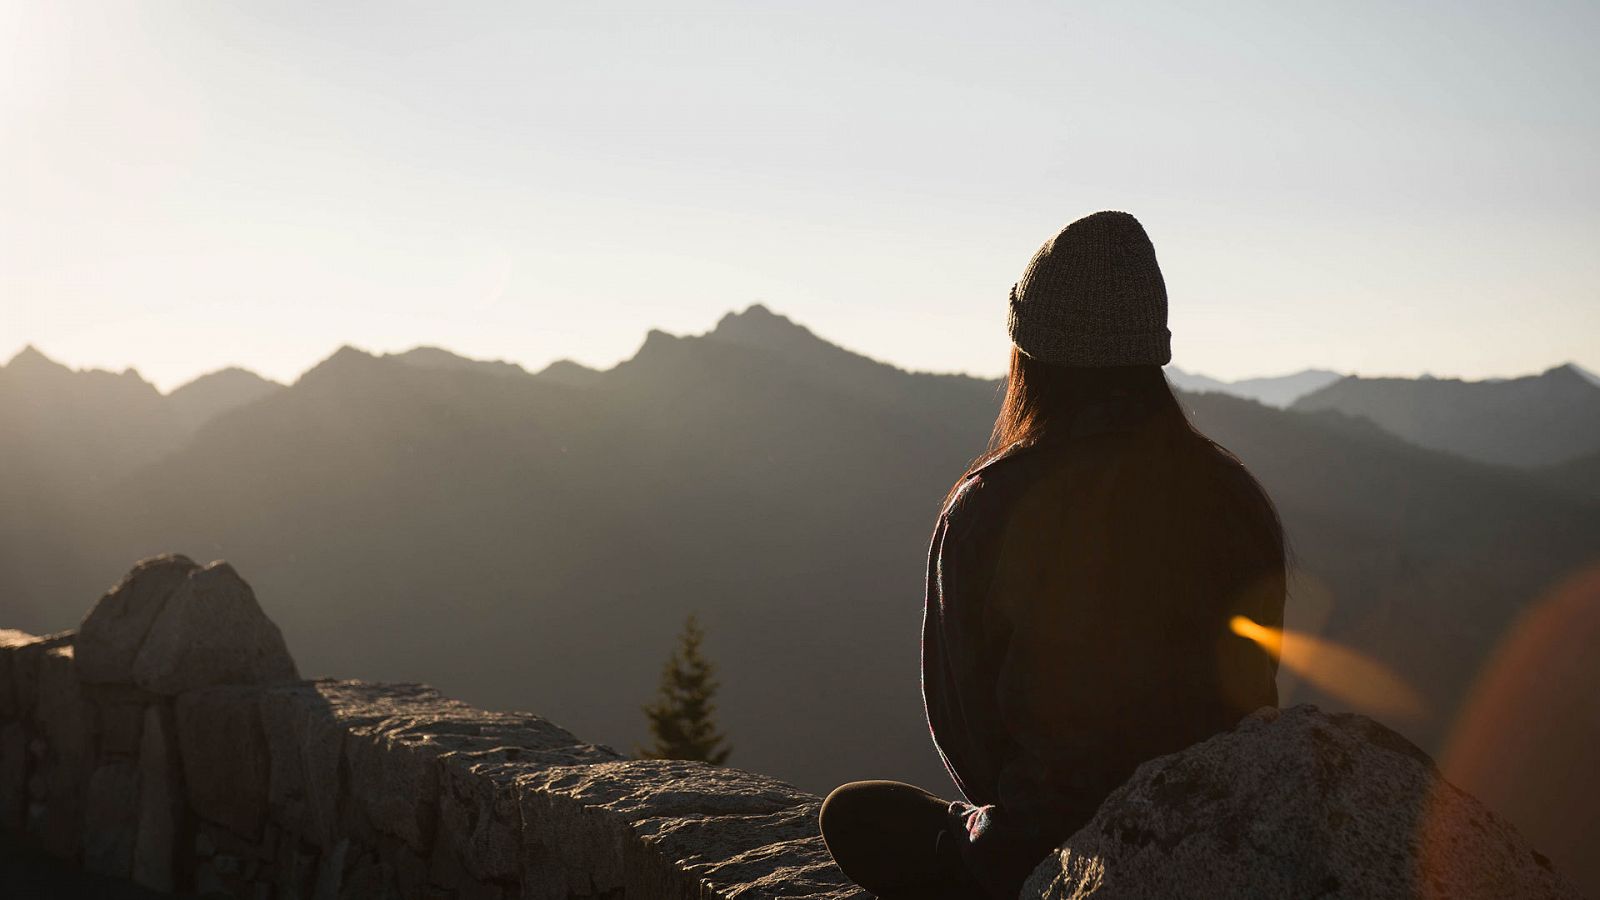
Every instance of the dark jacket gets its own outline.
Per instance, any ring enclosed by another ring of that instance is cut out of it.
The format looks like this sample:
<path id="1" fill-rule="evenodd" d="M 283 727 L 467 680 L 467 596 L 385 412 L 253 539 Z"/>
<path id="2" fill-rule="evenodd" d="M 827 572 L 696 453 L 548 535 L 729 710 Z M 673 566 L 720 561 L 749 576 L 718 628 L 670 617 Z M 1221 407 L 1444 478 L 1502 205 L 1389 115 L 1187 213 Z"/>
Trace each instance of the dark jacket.
<path id="1" fill-rule="evenodd" d="M 1280 627 L 1284 594 L 1282 545 L 1272 508 L 1243 467 L 1220 451 L 1189 452 L 1175 465 L 1133 453 L 1137 416 L 1083 415 L 1064 438 L 1014 445 L 964 479 L 939 515 L 930 546 L 922 642 L 922 691 L 933 742 L 965 800 L 951 803 L 952 838 L 966 867 L 993 897 L 1014 897 L 1035 865 L 1091 817 L 1101 801 L 1145 760 L 1182 748 L 1232 726 L 1250 710 L 1277 703 L 1274 659 L 1228 629 L 1233 614 Z"/>

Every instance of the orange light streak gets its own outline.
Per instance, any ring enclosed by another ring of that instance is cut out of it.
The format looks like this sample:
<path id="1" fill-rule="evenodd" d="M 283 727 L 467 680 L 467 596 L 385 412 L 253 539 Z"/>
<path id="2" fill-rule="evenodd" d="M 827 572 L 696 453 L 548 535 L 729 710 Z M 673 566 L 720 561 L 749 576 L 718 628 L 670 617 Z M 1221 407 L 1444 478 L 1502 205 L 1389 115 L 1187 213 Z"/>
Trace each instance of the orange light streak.
<path id="1" fill-rule="evenodd" d="M 1381 664 L 1354 650 L 1333 642 L 1295 631 L 1264 626 L 1244 616 L 1234 616 L 1229 623 L 1232 632 L 1255 642 L 1279 660 L 1280 664 L 1327 694 L 1362 712 L 1405 719 L 1418 717 L 1425 711 L 1421 696 L 1399 676 Z"/>

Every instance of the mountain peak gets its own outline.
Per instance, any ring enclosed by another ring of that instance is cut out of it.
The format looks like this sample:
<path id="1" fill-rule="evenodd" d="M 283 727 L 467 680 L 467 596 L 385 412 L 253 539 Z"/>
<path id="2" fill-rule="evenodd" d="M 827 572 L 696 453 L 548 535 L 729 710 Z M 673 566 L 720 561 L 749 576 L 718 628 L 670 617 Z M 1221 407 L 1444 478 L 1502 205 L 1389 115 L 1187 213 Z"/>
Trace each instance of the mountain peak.
<path id="1" fill-rule="evenodd" d="M 760 303 L 754 303 L 742 311 L 726 313 L 705 337 L 762 351 L 792 357 L 807 358 L 814 357 L 819 351 L 830 354 L 844 351 L 788 317 L 777 313 Z"/>
<path id="2" fill-rule="evenodd" d="M 168 402 L 190 428 L 197 428 L 203 423 L 221 414 L 263 398 L 283 389 L 282 385 L 241 367 L 232 366 L 200 375 L 173 390 L 167 395 Z"/>
<path id="3" fill-rule="evenodd" d="M 341 346 L 332 354 L 302 374 L 296 383 L 300 384 L 312 380 L 318 380 L 345 373 L 362 370 L 369 365 L 380 361 L 379 357 L 351 345 L 347 344 Z"/>
<path id="4" fill-rule="evenodd" d="M 66 366 L 46 356 L 30 343 L 12 357 L 4 368 L 17 371 L 45 371 L 50 370 L 69 371 Z"/>
<path id="5" fill-rule="evenodd" d="M 574 387 L 581 387 L 590 385 L 603 376 L 601 372 L 570 359 L 564 358 L 552 362 L 538 372 L 535 377 L 556 383 Z"/>
<path id="6" fill-rule="evenodd" d="M 1589 385 L 1600 386 L 1600 377 L 1585 370 L 1572 361 L 1553 367 L 1542 373 L 1542 377 L 1553 377 L 1578 381 Z"/>
<path id="7" fill-rule="evenodd" d="M 754 337 L 782 337 L 799 333 L 814 337 L 810 330 L 788 318 L 773 311 L 760 302 L 752 304 L 742 311 L 730 311 L 721 317 L 708 336 L 738 340 Z"/>
<path id="8" fill-rule="evenodd" d="M 647 332 L 641 347 L 641 351 L 646 348 L 665 346 L 675 344 L 682 340 L 680 336 L 672 334 L 661 329 L 652 327 Z"/>
<path id="9" fill-rule="evenodd" d="M 1580 377 L 1594 385 L 1600 386 L 1600 376 L 1584 368 L 1573 362 L 1569 362 L 1558 368 L 1567 368 L 1571 370 Z"/>
<path id="10" fill-rule="evenodd" d="M 435 346 L 421 345 L 399 354 L 386 354 L 385 358 L 393 359 L 406 365 L 421 368 L 484 372 L 490 374 L 506 376 L 528 375 L 527 371 L 517 364 L 499 360 L 482 360 L 470 358 Z"/>
<path id="11" fill-rule="evenodd" d="M 323 362 L 324 364 L 336 362 L 348 363 L 358 361 L 376 360 L 378 356 L 349 344 L 343 344 Z"/>
<path id="12" fill-rule="evenodd" d="M 282 387 L 278 383 L 265 378 L 254 372 L 239 366 L 230 366 L 204 373 L 168 391 L 168 396 L 184 393 L 191 393 L 207 391 L 222 385 L 247 387 Z"/>

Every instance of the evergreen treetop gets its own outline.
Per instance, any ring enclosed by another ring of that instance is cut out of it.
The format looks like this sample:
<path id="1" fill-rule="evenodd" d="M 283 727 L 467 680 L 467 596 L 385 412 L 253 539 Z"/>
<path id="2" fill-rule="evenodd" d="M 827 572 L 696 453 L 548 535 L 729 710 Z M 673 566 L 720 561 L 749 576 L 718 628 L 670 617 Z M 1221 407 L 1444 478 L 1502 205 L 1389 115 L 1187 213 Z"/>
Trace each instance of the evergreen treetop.
<path id="1" fill-rule="evenodd" d="M 713 698 L 719 685 L 714 676 L 714 665 L 702 655 L 701 646 L 704 636 L 695 615 L 691 613 L 687 618 L 678 646 L 663 668 L 657 700 L 642 707 L 648 719 L 654 745 L 648 748 L 636 748 L 636 756 L 647 759 L 669 759 L 698 760 L 721 766 L 732 750 L 713 722 L 714 705 Z"/>

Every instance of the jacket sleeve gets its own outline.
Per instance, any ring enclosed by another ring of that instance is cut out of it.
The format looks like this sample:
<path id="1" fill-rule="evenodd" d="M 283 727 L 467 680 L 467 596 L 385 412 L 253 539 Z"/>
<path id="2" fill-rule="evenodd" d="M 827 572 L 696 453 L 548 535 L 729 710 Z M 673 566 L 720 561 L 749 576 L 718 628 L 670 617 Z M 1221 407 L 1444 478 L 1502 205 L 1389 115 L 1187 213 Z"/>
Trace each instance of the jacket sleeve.
<path id="1" fill-rule="evenodd" d="M 1024 497 L 1000 522 L 992 523 L 998 543 L 993 573 L 982 595 L 985 640 L 1000 662 L 992 694 L 1006 732 L 1009 753 L 999 769 L 996 802 L 979 807 L 960 801 L 951 804 L 950 814 L 962 860 L 990 897 L 1014 898 L 1029 874 L 1097 804 L 1112 785 L 1099 784 L 1104 767 L 1095 764 L 1093 739 L 1106 738 L 1068 727 L 1084 712 L 1092 722 L 1095 690 L 1084 673 L 1074 671 L 1087 655 L 1081 643 L 1094 634 L 1095 624 L 1061 603 L 1028 603 L 1028 599 L 1046 597 L 1059 600 L 1069 577 L 1086 562 L 1059 545 L 1061 529 L 1041 519 L 1049 512 Z"/>

